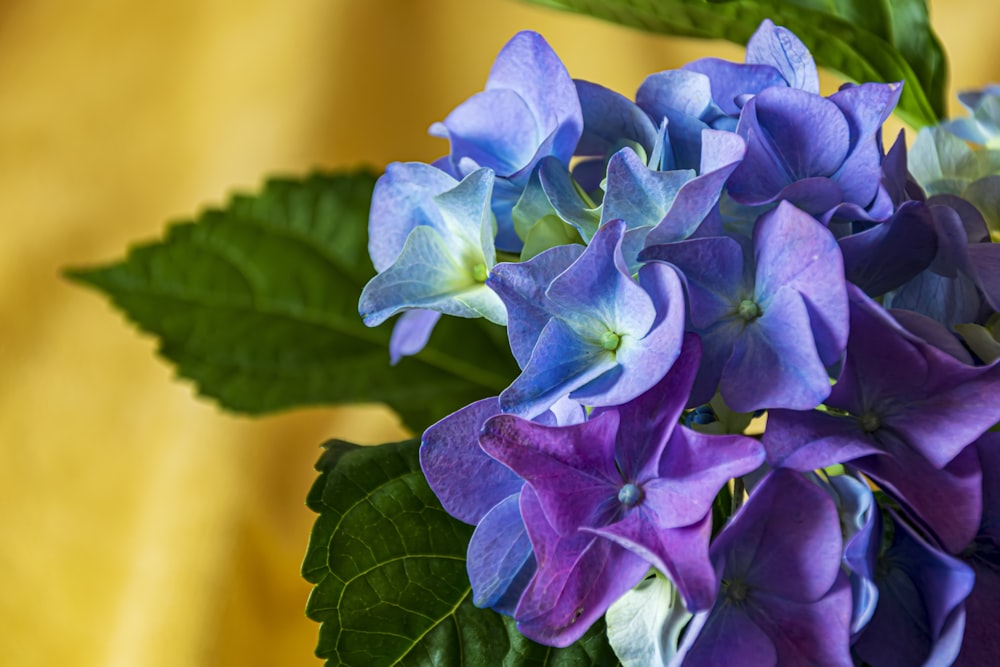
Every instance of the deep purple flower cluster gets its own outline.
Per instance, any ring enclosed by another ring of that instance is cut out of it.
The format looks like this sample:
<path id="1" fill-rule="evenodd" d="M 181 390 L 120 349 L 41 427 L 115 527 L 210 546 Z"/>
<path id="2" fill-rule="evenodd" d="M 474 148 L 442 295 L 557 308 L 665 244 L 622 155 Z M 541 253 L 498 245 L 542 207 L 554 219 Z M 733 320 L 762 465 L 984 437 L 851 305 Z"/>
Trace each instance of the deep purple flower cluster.
<path id="1" fill-rule="evenodd" d="M 420 350 L 441 314 L 486 318 L 505 325 L 521 373 L 500 396 L 473 403 L 426 430 L 420 462 L 447 512 L 476 527 L 467 558 L 476 603 L 513 616 L 524 635 L 555 647 L 571 644 L 614 605 L 643 605 L 650 632 L 608 632 L 626 665 L 655 661 L 679 665 L 983 665 L 1000 655 L 1000 634 L 990 629 L 1000 610 L 1000 349 L 995 335 L 1000 307 L 1000 246 L 990 239 L 1000 228 L 1000 162 L 992 152 L 995 88 L 967 99 L 976 120 L 950 126 L 976 149 L 941 127 L 923 134 L 909 161 L 902 134 L 887 153 L 880 133 L 900 94 L 901 84 L 846 85 L 833 95 L 821 96 L 814 60 L 795 35 L 766 21 L 750 40 L 745 64 L 706 59 L 648 77 L 632 100 L 595 84 L 574 80 L 538 34 L 520 32 L 501 50 L 486 86 L 431 130 L 450 141 L 451 152 L 434 164 L 393 163 L 375 188 L 370 225 L 370 252 L 378 274 L 361 294 L 360 313 L 373 326 L 398 313 L 391 349 L 393 360 Z M 660 581 L 676 597 L 648 595 Z M 743 434 L 755 415 L 758 437 Z"/>

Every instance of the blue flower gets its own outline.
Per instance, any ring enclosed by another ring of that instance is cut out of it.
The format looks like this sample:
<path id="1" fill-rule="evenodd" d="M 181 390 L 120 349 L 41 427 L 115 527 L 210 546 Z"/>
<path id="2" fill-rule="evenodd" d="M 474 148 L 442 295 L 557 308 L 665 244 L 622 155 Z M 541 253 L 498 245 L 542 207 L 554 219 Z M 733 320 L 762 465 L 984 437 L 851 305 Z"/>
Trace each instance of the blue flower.
<path id="1" fill-rule="evenodd" d="M 826 367 L 836 363 L 844 349 L 848 333 L 847 296 L 840 251 L 833 236 L 819 222 L 786 202 L 761 217 L 754 227 L 752 255 L 731 237 L 698 238 L 671 244 L 649 246 L 639 259 L 668 262 L 679 269 L 684 277 L 690 313 L 690 328 L 702 337 L 706 355 L 692 397 L 694 404 L 706 403 L 719 387 L 726 404 L 739 413 L 775 407 L 807 410 L 819 404 L 831 391 Z"/>
<path id="2" fill-rule="evenodd" d="M 990 313 L 1000 307 L 1000 244 L 992 243 L 983 217 L 977 209 L 965 200 L 949 195 L 937 195 L 927 200 L 926 207 L 930 215 L 936 240 L 936 252 L 927 268 L 885 295 L 884 304 L 887 308 L 903 308 L 923 314 L 948 327 L 958 324 L 984 322 Z"/>
<path id="3" fill-rule="evenodd" d="M 494 178 L 486 168 L 475 171 L 459 183 L 430 166 L 413 163 L 391 165 L 376 187 L 370 222 L 370 253 L 379 273 L 364 287 L 358 308 L 367 326 L 375 326 L 402 310 L 421 309 L 463 317 L 483 317 L 500 324 L 507 323 L 503 302 L 484 284 L 495 263 L 493 240 L 494 219 L 488 205 Z"/>
<path id="4" fill-rule="evenodd" d="M 583 132 L 575 152 L 580 159 L 573 170 L 573 176 L 588 193 L 597 190 L 604 176 L 607 159 L 624 146 L 629 146 L 650 155 L 657 140 L 657 126 L 637 104 L 620 94 L 592 82 L 577 80 L 576 84 L 583 117 Z"/>
<path id="5" fill-rule="evenodd" d="M 496 174 L 497 180 L 492 200 L 492 207 L 498 222 L 496 241 L 497 249 L 518 253 L 522 243 L 514 231 L 511 212 L 539 160 L 550 154 L 567 166 L 581 135 L 583 120 L 575 85 L 558 57 L 538 33 L 526 31 L 517 34 L 503 47 L 492 68 L 484 90 L 465 101 L 450 113 L 445 120 L 432 126 L 430 133 L 450 140 L 451 153 L 434 164 L 458 180 L 481 168 L 488 168 Z"/>
<path id="6" fill-rule="evenodd" d="M 697 168 L 701 158 L 703 130 L 734 130 L 743 107 L 750 98 L 771 87 L 791 87 L 815 94 L 819 93 L 818 77 L 812 56 L 794 34 L 765 19 L 747 44 L 745 64 L 734 63 L 714 58 L 703 59 L 687 64 L 681 69 L 656 73 L 647 77 L 636 93 L 636 102 L 650 117 L 655 125 L 666 124 L 666 145 L 663 158 L 663 169 Z"/>
<path id="7" fill-rule="evenodd" d="M 825 481 L 817 475 L 813 477 L 831 496 L 836 504 L 842 529 L 844 544 L 843 562 L 849 573 L 853 605 L 850 629 L 853 639 L 870 621 L 879 600 L 878 588 L 872 580 L 880 534 L 877 530 L 876 521 L 879 510 L 871 489 L 865 479 L 861 475 L 844 474 L 830 477 Z"/>
<path id="8" fill-rule="evenodd" d="M 617 405 L 636 397 L 663 378 L 680 351 L 684 320 L 682 287 L 674 270 L 662 264 L 642 267 L 637 284 L 625 264 L 621 249 L 626 227 L 623 221 L 612 221 L 600 228 L 589 245 L 581 254 L 577 245 L 554 248 L 522 264 L 498 264 L 487 282 L 505 303 L 510 313 L 509 339 L 514 356 L 523 369 L 521 374 L 499 397 L 503 411 L 531 418 L 565 396 L 592 406 Z"/>
<path id="9" fill-rule="evenodd" d="M 952 120 L 942 124 L 943 128 L 963 139 L 993 149 L 1000 148 L 1000 85 L 989 85 L 978 91 L 966 91 L 959 94 L 959 99 L 972 117 Z"/>

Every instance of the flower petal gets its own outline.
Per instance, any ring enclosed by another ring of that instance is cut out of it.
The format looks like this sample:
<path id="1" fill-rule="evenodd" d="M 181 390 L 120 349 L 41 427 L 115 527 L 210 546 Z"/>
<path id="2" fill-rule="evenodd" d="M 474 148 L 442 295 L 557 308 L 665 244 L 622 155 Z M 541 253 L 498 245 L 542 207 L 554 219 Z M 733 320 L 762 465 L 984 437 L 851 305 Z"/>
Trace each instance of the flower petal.
<path id="1" fill-rule="evenodd" d="M 530 541 L 520 514 L 519 493 L 510 495 L 491 509 L 479 522 L 469 544 L 466 562 L 470 581 L 474 592 L 474 605 L 481 607 L 489 607 L 505 614 L 512 615 L 525 588 L 536 570 L 536 564 Z"/>
<path id="2" fill-rule="evenodd" d="M 579 639 L 594 622 L 603 615 L 611 604 L 643 579 L 650 567 L 646 561 L 609 541 L 588 533 L 578 533 L 564 538 L 559 536 L 548 524 L 532 490 L 527 486 L 521 497 L 521 509 L 538 562 L 538 569 L 523 595 L 515 613 L 521 633 L 530 638 L 550 646 L 565 647 Z"/>
<path id="3" fill-rule="evenodd" d="M 651 495 L 642 507 L 632 512 L 623 520 L 603 527 L 583 530 L 598 535 L 635 554 L 667 576 L 673 581 L 688 610 L 696 612 L 710 608 L 715 599 L 718 588 L 718 582 L 708 554 L 708 545 L 711 534 L 711 517 L 710 513 L 693 524 L 671 528 L 664 528 L 657 519 L 656 506 L 658 499 Z"/>
<path id="4" fill-rule="evenodd" d="M 835 363 L 846 345 L 848 333 L 848 299 L 843 272 L 843 260 L 837 242 L 829 231 L 812 217 L 786 202 L 782 202 L 777 208 L 761 216 L 753 230 L 756 267 L 755 298 L 766 312 L 770 298 L 781 288 L 791 288 L 801 295 L 808 310 L 811 335 L 822 362 L 827 365 Z"/>
<path id="5" fill-rule="evenodd" d="M 496 505 L 512 494 L 516 494 L 524 484 L 524 480 L 506 466 L 492 458 L 479 446 L 479 435 L 484 423 L 490 417 L 500 413 L 496 397 L 475 402 L 441 420 L 427 429 L 423 435 L 420 450 L 420 464 L 428 483 L 448 513 L 462 521 L 475 525 Z"/>
<path id="6" fill-rule="evenodd" d="M 619 423 L 616 413 L 607 413 L 582 423 L 565 427 L 548 427 L 509 415 L 502 415 L 489 419 L 484 425 L 480 439 L 483 450 L 514 471 L 531 485 L 548 524 L 560 535 L 572 535 L 582 526 L 602 521 L 618 502 L 617 496 L 620 478 L 614 464 L 614 445 Z"/>
<path id="7" fill-rule="evenodd" d="M 816 94 L 820 92 L 818 75 L 813 57 L 803 43 L 790 31 L 785 28 L 776 26 L 770 19 L 765 19 L 747 43 L 746 52 L 746 63 L 752 64 L 770 65 L 779 71 L 790 87 L 797 88 Z"/>
<path id="8" fill-rule="evenodd" d="M 576 150 L 577 155 L 591 155 L 603 158 L 615 144 L 623 140 L 637 143 L 648 151 L 652 149 L 656 139 L 656 128 L 647 115 L 634 103 L 618 93 L 599 85 L 584 80 L 574 80 L 583 114 L 583 132 Z"/>
<path id="9" fill-rule="evenodd" d="M 543 412 L 559 399 L 572 396 L 572 392 L 607 373 L 613 372 L 619 367 L 613 353 L 603 348 L 598 340 L 582 340 L 576 332 L 560 320 L 552 318 L 542 331 L 529 359 L 522 372 L 500 396 L 502 411 L 528 418 L 532 418 Z"/>
<path id="10" fill-rule="evenodd" d="M 367 326 L 376 326 L 395 314 L 406 309 L 421 308 L 461 317 L 486 317 L 496 323 L 506 323 L 506 313 L 503 303 L 495 293 L 476 279 L 472 272 L 473 267 L 464 265 L 457 257 L 454 250 L 442 236 L 431 227 L 420 226 L 411 231 L 401 254 L 394 264 L 371 279 L 362 292 L 359 302 L 359 310 Z"/>
<path id="11" fill-rule="evenodd" d="M 393 264 L 401 253 L 407 237 L 416 226 L 424 225 L 443 230 L 443 222 L 434 197 L 456 186 L 458 181 L 440 170 L 422 163 L 397 163 L 388 164 L 384 174 L 378 179 L 372 197 L 369 220 L 369 252 L 376 271 L 383 271 Z"/>
<path id="12" fill-rule="evenodd" d="M 622 148 L 610 158 L 607 168 L 607 182 L 601 217 L 602 224 L 615 219 L 624 220 L 629 230 L 645 226 L 651 227 L 660 224 L 671 208 L 682 186 L 695 176 L 692 170 L 656 171 L 650 169 L 631 148 Z M 691 232 L 698 225 L 699 221 L 692 221 Z"/>
<path id="13" fill-rule="evenodd" d="M 731 357 L 723 370 L 720 388 L 727 405 L 737 412 L 749 412 L 765 408 L 784 408 L 804 410 L 817 406 L 830 394 L 829 377 L 822 361 L 817 353 L 808 312 L 802 298 L 793 290 L 785 288 L 778 291 L 761 316 L 748 324 L 742 334 L 736 340 Z"/>
<path id="14" fill-rule="evenodd" d="M 743 507 L 712 544 L 712 558 L 724 563 L 723 579 L 743 581 L 751 588 L 750 596 L 759 590 L 786 600 L 806 603 L 818 601 L 833 587 L 839 574 L 842 555 L 842 541 L 838 514 L 831 498 L 821 489 L 798 473 L 776 469 L 759 483 Z M 847 603 L 849 617 L 851 604 L 848 598 Z"/>
<path id="15" fill-rule="evenodd" d="M 487 286 L 494 290 L 504 303 L 508 313 L 508 336 L 512 352 L 520 367 L 525 368 L 542 331 L 550 318 L 544 293 L 551 281 L 582 254 L 584 246 L 574 244 L 555 247 L 539 254 L 528 261 L 517 263 L 502 263 L 495 266 L 486 281 Z"/>
<path id="16" fill-rule="evenodd" d="M 398 363 L 402 357 L 415 355 L 424 348 L 435 326 L 440 318 L 441 313 L 429 310 L 415 309 L 403 313 L 396 322 L 390 338 L 389 348 L 391 365 Z"/>
<path id="17" fill-rule="evenodd" d="M 580 105 L 575 86 L 564 65 L 546 41 L 537 32 L 523 31 L 517 34 L 503 47 L 491 69 L 485 90 L 508 89 L 515 91 L 524 101 L 532 113 L 542 133 L 542 137 L 553 134 L 551 154 L 567 164 L 580 138 L 583 123 Z"/>

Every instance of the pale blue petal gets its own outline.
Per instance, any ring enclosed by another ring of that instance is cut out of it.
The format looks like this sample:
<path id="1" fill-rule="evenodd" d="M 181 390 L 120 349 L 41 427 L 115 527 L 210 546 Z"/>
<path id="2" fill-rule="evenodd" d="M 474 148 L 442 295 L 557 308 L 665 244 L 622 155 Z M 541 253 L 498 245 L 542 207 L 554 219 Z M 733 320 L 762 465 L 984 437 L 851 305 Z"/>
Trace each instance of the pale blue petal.
<path id="1" fill-rule="evenodd" d="M 421 163 L 391 163 L 377 182 L 372 197 L 369 219 L 369 253 L 377 272 L 388 268 L 398 257 L 410 232 L 420 224 L 443 230 L 444 224 L 437 206 L 434 197 L 456 186 L 458 181 L 435 167 Z"/>
<path id="2" fill-rule="evenodd" d="M 487 285 L 495 291 L 503 301 L 509 314 L 508 323 L 508 335 L 512 352 L 520 367 L 524 368 L 544 327 L 550 318 L 545 291 L 554 278 L 572 264 L 584 252 L 584 247 L 576 244 L 551 248 L 528 261 L 517 263 L 502 263 L 495 266 L 487 280 Z"/>
<path id="3" fill-rule="evenodd" d="M 434 311 L 419 309 L 415 309 L 403 313 L 396 322 L 390 338 L 389 348 L 391 365 L 398 363 L 402 357 L 415 355 L 424 348 L 441 314 Z"/>
<path id="4" fill-rule="evenodd" d="M 818 75 L 814 59 L 803 43 L 790 31 L 785 28 L 776 26 L 770 19 L 765 19 L 748 42 L 746 49 L 746 63 L 751 64 L 770 65 L 779 71 L 790 87 L 802 89 L 815 94 L 820 94 Z"/>
<path id="5" fill-rule="evenodd" d="M 767 88 L 778 86 L 786 87 L 787 83 L 779 71 L 769 65 L 747 64 L 736 63 L 716 58 L 703 58 L 684 65 L 684 70 L 702 73 L 710 80 L 712 99 L 725 115 L 733 117 L 738 116 L 743 104 L 748 97 L 755 95 Z M 710 119 L 706 121 L 714 125 Z"/>
<path id="6" fill-rule="evenodd" d="M 616 219 L 624 220 L 629 229 L 658 225 L 666 216 L 682 186 L 696 175 L 690 170 L 666 171 L 652 171 L 631 148 L 624 148 L 613 155 L 608 163 L 606 192 L 601 215 L 601 224 Z"/>
<path id="7" fill-rule="evenodd" d="M 478 165 L 490 168 L 504 177 L 515 173 L 531 160 L 542 138 L 537 135 L 536 120 L 531 110 L 520 95 L 511 90 L 497 89 L 477 93 L 453 110 L 443 123 L 448 132 L 452 153 L 473 161 Z"/>
<path id="8" fill-rule="evenodd" d="M 561 219 L 576 228 L 585 242 L 589 242 L 596 232 L 601 216 L 592 206 L 592 202 L 584 199 L 581 191 L 575 183 L 566 167 L 551 156 L 540 161 L 538 169 L 538 175 L 542 188 L 552 207 Z"/>
<path id="9" fill-rule="evenodd" d="M 664 119 L 678 113 L 699 119 L 711 119 L 725 114 L 713 103 L 710 78 L 704 74 L 686 69 L 659 72 L 648 76 L 640 86 L 636 94 L 636 103 L 658 124 Z"/>
<path id="10" fill-rule="evenodd" d="M 484 317 L 500 324 L 506 324 L 506 312 L 500 298 L 473 275 L 473 266 L 463 264 L 455 255 L 453 248 L 432 228 L 420 225 L 411 232 L 399 257 L 393 265 L 373 278 L 364 288 L 359 303 L 359 309 L 367 326 L 375 326 L 404 309 L 421 308 L 461 317 Z"/>
<path id="11" fill-rule="evenodd" d="M 565 67 L 548 43 L 537 32 L 523 31 L 513 37 L 500 52 L 491 70 L 486 86 L 486 90 L 507 89 L 515 91 L 525 102 L 531 110 L 540 133 L 541 139 L 553 134 L 551 154 L 567 164 L 579 140 L 583 125 L 582 114 L 576 88 Z"/>
<path id="12" fill-rule="evenodd" d="M 531 545 L 519 509 L 520 493 L 509 496 L 491 509 L 479 522 L 469 543 L 466 563 L 470 582 L 474 591 L 473 603 L 479 607 L 489 607 L 508 615 L 512 615 L 525 588 L 537 569 Z"/>
<path id="13" fill-rule="evenodd" d="M 599 345 L 599 339 L 606 330 L 621 336 L 644 337 L 656 319 L 655 309 L 649 296 L 631 277 L 621 251 L 621 245 L 626 225 L 620 221 L 613 221 L 601 227 L 580 258 L 555 279 L 546 291 L 552 314 L 565 320 L 582 336 L 593 337 L 592 342 Z"/>
<path id="14" fill-rule="evenodd" d="M 558 400 L 570 395 L 572 391 L 583 386 L 603 374 L 616 368 L 617 364 L 614 353 L 602 348 L 599 341 L 584 341 L 569 326 L 557 319 L 551 319 L 543 330 L 522 373 L 500 396 L 502 411 L 528 418 L 532 418 L 543 412 Z"/>
<path id="15" fill-rule="evenodd" d="M 455 249 L 458 256 L 467 256 L 474 248 L 480 253 L 473 261 L 483 261 L 487 270 L 495 264 L 495 253 L 493 238 L 495 234 L 494 223 L 490 208 L 490 201 L 494 183 L 494 173 L 487 169 L 480 169 L 466 176 L 456 187 L 436 196 L 434 200 L 438 207 L 444 227 L 441 234 Z"/>

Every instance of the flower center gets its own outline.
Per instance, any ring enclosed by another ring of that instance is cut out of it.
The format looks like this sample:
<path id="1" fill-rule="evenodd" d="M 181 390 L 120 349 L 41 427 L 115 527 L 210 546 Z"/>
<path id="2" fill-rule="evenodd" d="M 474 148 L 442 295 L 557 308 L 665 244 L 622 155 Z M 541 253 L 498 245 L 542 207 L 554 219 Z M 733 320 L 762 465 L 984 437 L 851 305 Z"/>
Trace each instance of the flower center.
<path id="1" fill-rule="evenodd" d="M 989 537 L 984 535 L 981 535 L 976 537 L 960 555 L 964 560 L 975 560 L 980 562 L 986 567 L 995 570 L 1000 570 L 1000 546 Z"/>
<path id="2" fill-rule="evenodd" d="M 476 282 L 483 283 L 487 280 L 488 276 L 488 270 L 485 264 L 481 263 L 476 263 L 472 268 L 472 274 L 473 278 Z"/>
<path id="3" fill-rule="evenodd" d="M 743 299 L 738 306 L 738 312 L 739 316 L 748 322 L 755 320 L 762 315 L 759 305 L 755 301 L 748 299 Z"/>
<path id="4" fill-rule="evenodd" d="M 723 581 L 726 597 L 732 602 L 738 604 L 742 603 L 747 599 L 749 592 L 749 587 L 744 581 Z"/>
<path id="5" fill-rule="evenodd" d="M 614 351 L 618 349 L 621 340 L 619 335 L 611 331 L 605 331 L 601 336 L 600 341 L 602 348 L 608 351 Z"/>
<path id="6" fill-rule="evenodd" d="M 624 506 L 631 507 L 638 503 L 642 498 L 642 492 L 639 487 L 631 483 L 627 483 L 621 487 L 618 493 L 618 499 Z"/>
<path id="7" fill-rule="evenodd" d="M 871 412 L 866 412 L 858 418 L 860 426 L 865 433 L 871 433 L 879 429 L 881 425 L 879 417 L 875 414 Z"/>

